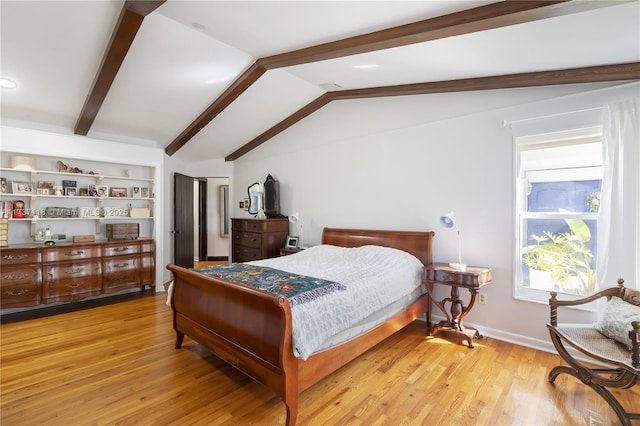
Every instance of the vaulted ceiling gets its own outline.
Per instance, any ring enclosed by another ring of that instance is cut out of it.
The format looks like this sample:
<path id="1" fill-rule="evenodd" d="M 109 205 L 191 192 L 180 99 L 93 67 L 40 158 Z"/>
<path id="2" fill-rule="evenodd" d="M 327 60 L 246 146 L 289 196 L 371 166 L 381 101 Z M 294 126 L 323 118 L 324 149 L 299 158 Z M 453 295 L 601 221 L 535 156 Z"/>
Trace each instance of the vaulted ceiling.
<path id="1" fill-rule="evenodd" d="M 640 79 L 640 1 L 380 1 L 6 1 L 0 2 L 1 59 L 0 76 L 16 82 L 16 89 L 1 89 L 2 123 L 164 148 L 168 156 L 178 152 L 186 159 L 224 158 L 234 160 L 329 104 L 349 99 L 413 96 L 465 91 L 632 80 Z"/>

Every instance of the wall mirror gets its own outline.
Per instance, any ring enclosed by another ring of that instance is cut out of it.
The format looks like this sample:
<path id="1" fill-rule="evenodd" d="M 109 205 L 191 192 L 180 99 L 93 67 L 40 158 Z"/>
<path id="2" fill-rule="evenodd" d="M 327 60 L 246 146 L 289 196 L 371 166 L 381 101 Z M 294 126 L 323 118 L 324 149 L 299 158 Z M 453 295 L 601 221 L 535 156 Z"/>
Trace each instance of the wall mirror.
<path id="1" fill-rule="evenodd" d="M 263 193 L 260 185 L 257 181 L 248 187 L 249 203 L 248 213 L 253 214 L 257 214 L 260 209 L 263 208 L 262 203 L 262 197 Z"/>
<path id="2" fill-rule="evenodd" d="M 269 218 L 283 217 L 280 213 L 279 193 L 278 182 L 269 174 L 266 179 L 264 183 L 264 208 L 266 216 Z"/>

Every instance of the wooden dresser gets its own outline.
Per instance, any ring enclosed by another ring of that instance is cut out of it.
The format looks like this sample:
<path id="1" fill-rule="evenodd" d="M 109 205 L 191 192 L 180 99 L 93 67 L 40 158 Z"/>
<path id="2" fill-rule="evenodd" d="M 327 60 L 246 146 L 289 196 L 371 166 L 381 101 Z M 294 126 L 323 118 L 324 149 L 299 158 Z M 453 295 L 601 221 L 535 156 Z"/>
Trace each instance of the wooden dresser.
<path id="1" fill-rule="evenodd" d="M 155 244 L 152 238 L 126 241 L 103 241 L 75 244 L 60 244 L 49 247 L 38 245 L 23 245 L 0 248 L 0 308 L 28 307 L 57 302 L 74 302 L 90 296 L 112 293 L 125 289 L 137 287 L 144 291 L 145 285 L 155 289 Z"/>
<path id="2" fill-rule="evenodd" d="M 232 262 L 243 262 L 268 258 L 277 257 L 280 253 L 280 249 L 284 248 L 289 229 L 289 222 L 287 218 L 273 218 L 264 220 L 254 219 L 232 219 Z"/>

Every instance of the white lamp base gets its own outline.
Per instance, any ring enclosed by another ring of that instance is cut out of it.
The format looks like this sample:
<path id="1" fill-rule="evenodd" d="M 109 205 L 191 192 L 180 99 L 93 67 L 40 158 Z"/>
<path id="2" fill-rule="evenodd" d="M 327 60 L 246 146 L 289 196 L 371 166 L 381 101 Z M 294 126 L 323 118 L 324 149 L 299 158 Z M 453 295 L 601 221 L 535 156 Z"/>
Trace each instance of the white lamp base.
<path id="1" fill-rule="evenodd" d="M 466 264 L 458 263 L 449 263 L 449 267 L 463 272 L 466 271 Z"/>

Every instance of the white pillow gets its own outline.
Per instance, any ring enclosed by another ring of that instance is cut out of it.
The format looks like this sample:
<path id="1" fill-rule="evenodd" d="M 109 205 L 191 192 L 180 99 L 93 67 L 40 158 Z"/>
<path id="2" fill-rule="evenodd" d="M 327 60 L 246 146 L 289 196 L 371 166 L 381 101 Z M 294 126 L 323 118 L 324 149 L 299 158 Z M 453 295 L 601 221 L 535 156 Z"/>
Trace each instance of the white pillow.
<path id="1" fill-rule="evenodd" d="M 598 322 L 594 323 L 596 330 L 608 337 L 616 340 L 626 345 L 631 351 L 632 345 L 628 332 L 632 330 L 631 321 L 640 321 L 640 307 L 627 302 L 618 297 L 614 296 L 606 304 L 604 315 Z"/>

